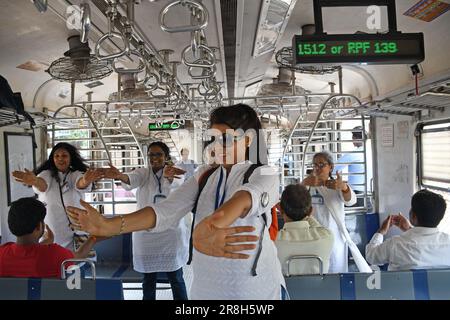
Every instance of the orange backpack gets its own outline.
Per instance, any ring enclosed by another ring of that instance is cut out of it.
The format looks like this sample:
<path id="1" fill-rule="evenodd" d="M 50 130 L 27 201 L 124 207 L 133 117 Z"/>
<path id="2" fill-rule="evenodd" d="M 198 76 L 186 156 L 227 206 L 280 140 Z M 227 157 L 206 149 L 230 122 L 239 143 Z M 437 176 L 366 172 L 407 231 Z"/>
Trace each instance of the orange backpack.
<path id="1" fill-rule="evenodd" d="M 275 241 L 277 237 L 278 229 L 279 231 L 278 218 L 279 212 L 281 212 L 280 209 L 280 203 L 277 203 L 276 205 L 272 207 L 271 212 L 272 220 L 271 224 L 269 228 L 269 232 L 271 240 Z"/>

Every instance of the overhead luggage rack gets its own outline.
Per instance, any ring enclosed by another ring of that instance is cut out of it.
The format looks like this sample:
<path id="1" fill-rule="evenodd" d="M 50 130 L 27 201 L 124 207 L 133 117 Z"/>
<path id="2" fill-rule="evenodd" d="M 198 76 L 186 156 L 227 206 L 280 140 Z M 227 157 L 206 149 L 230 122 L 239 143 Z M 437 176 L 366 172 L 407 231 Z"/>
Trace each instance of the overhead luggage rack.
<path id="1" fill-rule="evenodd" d="M 4 108 L 0 108 L 0 127 L 8 126 L 12 125 L 19 126 L 25 128 L 30 128 L 30 124 L 29 120 L 22 115 L 17 113 L 13 110 Z M 36 128 L 48 125 L 54 122 L 52 118 L 45 114 L 40 112 L 27 112 L 32 117 L 36 124 L 34 127 Z"/>

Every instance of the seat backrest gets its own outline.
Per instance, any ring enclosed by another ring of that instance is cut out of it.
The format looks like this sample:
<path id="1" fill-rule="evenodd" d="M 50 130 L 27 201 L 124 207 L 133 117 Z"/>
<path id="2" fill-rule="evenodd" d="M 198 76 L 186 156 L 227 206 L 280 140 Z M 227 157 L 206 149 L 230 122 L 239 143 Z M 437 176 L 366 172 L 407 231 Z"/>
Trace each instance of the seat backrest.
<path id="1" fill-rule="evenodd" d="M 286 284 L 290 299 L 295 300 L 340 300 L 341 295 L 340 290 L 340 283 L 339 274 L 325 274 L 324 276 L 308 275 L 285 277 Z"/>
<path id="2" fill-rule="evenodd" d="M 430 269 L 426 270 L 396 271 L 381 271 L 370 274 L 364 273 L 324 274 L 324 276 L 312 275 L 293 276 L 285 278 L 288 292 L 292 300 L 328 299 L 335 300 L 443 300 L 441 299 L 450 300 L 450 269 Z"/>
<path id="3" fill-rule="evenodd" d="M 80 285 L 80 289 L 69 289 L 66 280 L 54 279 L 18 278 L 0 278 L 0 300 L 124 300 L 123 292 L 122 281 L 118 279 L 103 279 L 91 280 L 81 279 Z"/>

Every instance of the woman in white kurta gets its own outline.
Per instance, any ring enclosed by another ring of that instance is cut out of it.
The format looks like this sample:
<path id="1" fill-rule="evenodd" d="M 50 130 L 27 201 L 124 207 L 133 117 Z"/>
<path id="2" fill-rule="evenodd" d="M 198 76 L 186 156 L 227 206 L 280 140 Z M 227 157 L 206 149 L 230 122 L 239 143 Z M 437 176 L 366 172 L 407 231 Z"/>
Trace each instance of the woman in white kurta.
<path id="1" fill-rule="evenodd" d="M 194 207 L 198 196 L 193 244 L 194 249 L 192 262 L 194 276 L 190 294 L 191 299 L 281 299 L 285 297 L 285 286 L 275 246 L 269 235 L 268 228 L 271 223 L 270 209 L 279 199 L 279 175 L 271 166 L 261 165 L 260 157 L 263 153 L 260 149 L 265 150 L 264 143 L 259 134 L 261 124 L 254 110 L 246 105 L 239 104 L 234 106 L 220 107 L 212 112 L 210 121 L 214 139 L 212 146 L 216 168 L 209 166 L 201 166 L 193 177 L 187 181 L 178 189 L 170 194 L 167 200 L 130 214 L 106 220 L 90 206 L 84 205 L 87 210 L 69 209 L 70 214 L 82 230 L 87 230 L 99 235 L 108 235 L 152 228 L 152 232 L 160 232 L 179 222 L 181 218 L 190 212 Z M 243 184 L 244 176 L 252 164 L 248 160 L 259 165 L 249 177 L 248 183 Z M 199 185 L 208 169 L 210 174 L 202 191 L 199 196 Z M 255 130 L 248 135 L 250 129 Z"/>
<path id="2" fill-rule="evenodd" d="M 134 269 L 143 274 L 143 300 L 156 300 L 156 291 L 157 273 L 162 272 L 166 273 L 172 289 L 174 300 L 188 300 L 182 268 L 186 263 L 188 258 L 188 233 L 185 223 L 181 220 L 161 232 L 138 231 L 133 233 L 133 261 Z M 173 174 L 183 172 L 173 167 L 165 166 L 166 161 L 170 159 L 170 151 L 167 145 L 162 142 L 154 142 L 149 145 L 148 157 L 150 164 L 150 168 L 140 168 L 128 173 L 122 173 L 112 166 L 106 173 L 106 177 L 122 180 L 122 186 L 127 190 L 136 189 L 137 210 L 159 203 L 167 198 L 175 183 Z"/>
<path id="3" fill-rule="evenodd" d="M 321 225 L 331 230 L 334 236 L 334 243 L 330 259 L 329 273 L 339 273 L 348 271 L 348 246 L 338 224 L 340 224 L 345 227 L 345 216 L 344 205 L 352 205 L 356 203 L 356 197 L 354 192 L 346 182 L 342 181 L 341 176 L 337 172 L 337 178 L 333 180 L 331 173 L 333 170 L 334 163 L 331 155 L 325 152 L 314 154 L 313 163 L 314 169 L 312 174 L 303 180 L 302 184 L 309 186 L 316 218 Z"/>
<path id="4" fill-rule="evenodd" d="M 75 147 L 67 143 L 59 143 L 53 147 L 47 161 L 43 164 L 34 172 L 26 170 L 13 172 L 13 176 L 18 181 L 33 187 L 34 191 L 38 194 L 40 201 L 46 204 L 47 213 L 45 218 L 45 222 L 54 233 L 54 242 L 72 251 L 73 249 L 74 230 L 71 228 L 69 218 L 66 212 L 65 207 L 72 206 L 78 207 L 83 196 L 82 193 L 91 190 L 91 183 L 103 177 L 102 172 L 89 169 Z"/>

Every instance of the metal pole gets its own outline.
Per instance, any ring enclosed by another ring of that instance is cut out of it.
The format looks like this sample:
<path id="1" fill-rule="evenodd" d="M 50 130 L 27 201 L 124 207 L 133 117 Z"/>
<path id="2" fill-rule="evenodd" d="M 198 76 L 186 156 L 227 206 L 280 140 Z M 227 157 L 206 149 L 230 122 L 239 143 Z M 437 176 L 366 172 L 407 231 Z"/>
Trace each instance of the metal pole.
<path id="1" fill-rule="evenodd" d="M 74 101 L 75 87 L 75 81 L 72 81 L 71 84 L 71 105 L 74 105 Z"/>
<path id="2" fill-rule="evenodd" d="M 121 75 L 122 74 L 118 73 L 118 82 L 117 87 L 118 85 L 118 90 L 117 97 L 118 101 L 121 101 L 122 100 L 121 91 Z"/>

